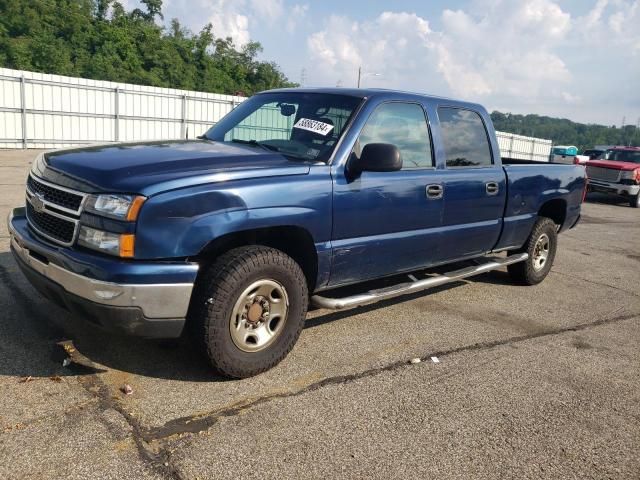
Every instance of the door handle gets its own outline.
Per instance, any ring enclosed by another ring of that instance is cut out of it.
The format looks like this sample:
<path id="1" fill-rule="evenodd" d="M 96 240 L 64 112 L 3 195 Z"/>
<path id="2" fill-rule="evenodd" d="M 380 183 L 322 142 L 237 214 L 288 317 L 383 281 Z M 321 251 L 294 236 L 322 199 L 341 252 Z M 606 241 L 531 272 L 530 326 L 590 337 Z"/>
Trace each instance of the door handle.
<path id="1" fill-rule="evenodd" d="M 440 184 L 431 184 L 426 186 L 426 195 L 428 199 L 441 199 L 443 196 L 443 186 Z"/>
<path id="2" fill-rule="evenodd" d="M 496 182 L 488 182 L 485 184 L 486 188 L 486 193 L 489 195 L 497 195 L 499 192 L 499 184 Z"/>

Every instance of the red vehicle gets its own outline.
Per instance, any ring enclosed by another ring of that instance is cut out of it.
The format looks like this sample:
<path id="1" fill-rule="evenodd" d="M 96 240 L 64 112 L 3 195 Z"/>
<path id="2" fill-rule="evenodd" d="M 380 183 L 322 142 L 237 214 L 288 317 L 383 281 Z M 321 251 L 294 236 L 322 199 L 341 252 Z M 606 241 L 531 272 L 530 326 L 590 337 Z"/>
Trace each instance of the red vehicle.
<path id="1" fill-rule="evenodd" d="M 617 146 L 608 149 L 596 159 L 586 162 L 586 171 L 589 183 L 589 191 L 594 191 L 612 194 L 625 197 L 633 208 L 640 208 L 640 147 L 631 147 Z"/>

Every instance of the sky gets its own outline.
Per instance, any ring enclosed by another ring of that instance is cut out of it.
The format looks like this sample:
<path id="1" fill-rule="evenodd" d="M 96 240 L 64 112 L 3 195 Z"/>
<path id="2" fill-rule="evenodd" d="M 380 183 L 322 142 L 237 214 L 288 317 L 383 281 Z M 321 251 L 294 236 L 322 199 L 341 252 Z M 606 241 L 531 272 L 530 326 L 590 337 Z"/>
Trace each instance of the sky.
<path id="1" fill-rule="evenodd" d="M 263 45 L 262 59 L 276 62 L 290 80 L 309 86 L 356 86 L 359 66 L 363 71 L 362 82 L 363 87 L 392 88 L 476 101 L 493 110 L 515 113 L 531 113 L 568 118 L 575 121 L 609 125 L 636 124 L 640 121 L 640 0 L 415 0 L 397 1 L 211 0 L 164 0 L 165 21 L 175 18 L 195 33 L 210 21 L 217 36 L 232 36 L 238 45 L 254 39 Z M 129 0 L 125 4 L 136 4 L 138 0 Z"/>

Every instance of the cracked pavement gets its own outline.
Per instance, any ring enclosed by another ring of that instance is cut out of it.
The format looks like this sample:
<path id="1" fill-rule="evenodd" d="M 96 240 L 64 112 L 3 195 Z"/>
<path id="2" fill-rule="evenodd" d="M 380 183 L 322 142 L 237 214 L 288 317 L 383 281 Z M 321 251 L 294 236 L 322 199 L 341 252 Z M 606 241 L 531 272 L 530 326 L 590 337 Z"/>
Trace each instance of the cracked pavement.
<path id="1" fill-rule="evenodd" d="M 0 226 L 0 478 L 166 478 L 170 479 L 257 478 L 640 478 L 640 273 L 640 212 L 605 197 L 593 196 L 584 207 L 584 219 L 577 228 L 561 235 L 556 262 L 549 277 L 537 287 L 512 286 L 505 272 L 495 272 L 431 291 L 345 312 L 312 311 L 296 348 L 279 367 L 255 378 L 230 382 L 215 377 L 186 340 L 162 343 L 114 336 L 93 329 L 40 298 L 18 270 L 9 252 L 5 222 Z M 24 180 L 34 151 L 0 151 L 0 213 L 4 219 L 11 207 L 23 204 Z M 59 344 L 73 347 L 70 367 L 61 366 L 67 353 Z M 125 396 L 119 389 L 127 383 L 134 393 Z M 422 363 L 409 364 L 417 356 Z"/>

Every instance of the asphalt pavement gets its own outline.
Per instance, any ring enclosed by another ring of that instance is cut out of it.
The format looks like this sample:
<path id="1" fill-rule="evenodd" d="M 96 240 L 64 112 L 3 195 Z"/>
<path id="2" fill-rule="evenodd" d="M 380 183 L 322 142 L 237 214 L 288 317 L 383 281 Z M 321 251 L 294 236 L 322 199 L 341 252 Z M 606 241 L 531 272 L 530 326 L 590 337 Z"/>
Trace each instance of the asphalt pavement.
<path id="1" fill-rule="evenodd" d="M 312 311 L 297 345 L 282 365 L 253 379 L 230 381 L 216 377 L 187 341 L 155 342 L 115 336 L 98 331 L 42 299 L 22 276 L 10 254 L 6 224 L 0 223 L 0 478 L 114 478 L 404 478 L 589 478 L 638 479 L 640 470 L 640 211 L 608 197 L 593 195 L 584 206 L 582 223 L 561 236 L 555 264 L 547 280 L 535 287 L 513 286 L 505 271 L 497 271 L 431 291 L 344 312 Z M 11 207 L 24 204 L 24 182 L 34 151 L 0 151 L 0 215 L 5 218 Z M 129 396 L 120 391 L 125 383 L 133 389 Z M 62 363 L 69 356 L 73 362 L 65 368 Z"/>

